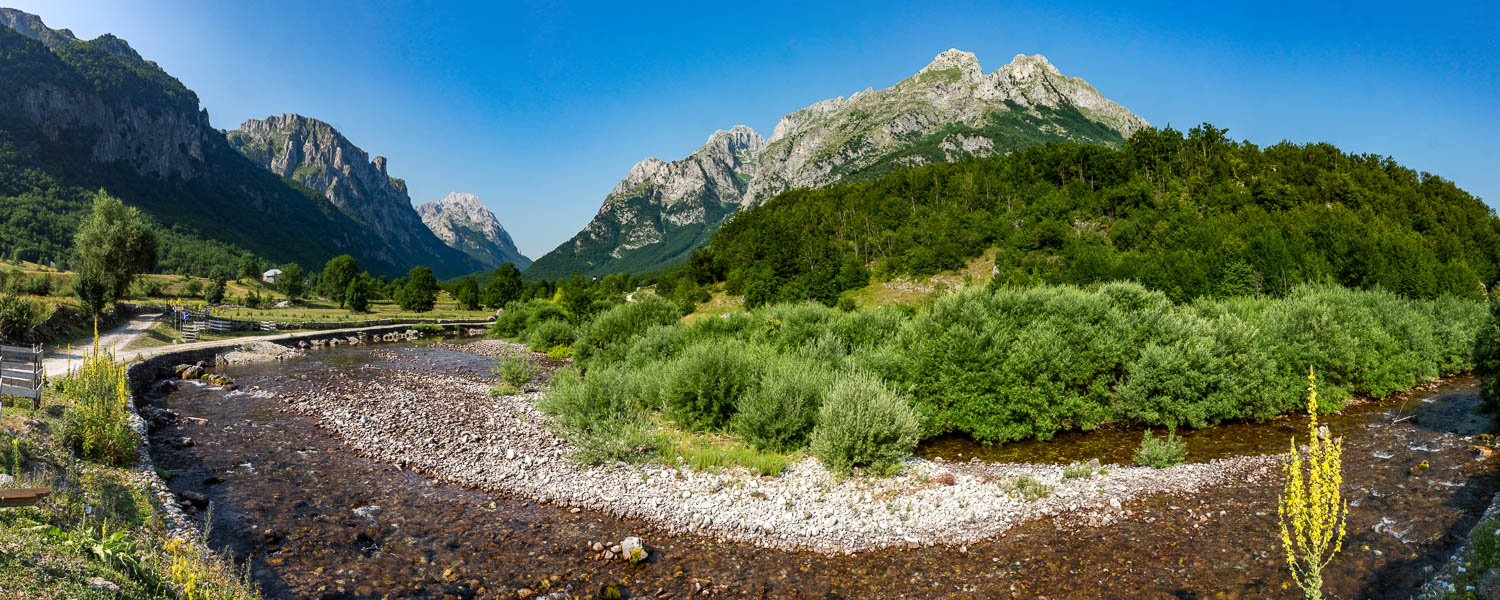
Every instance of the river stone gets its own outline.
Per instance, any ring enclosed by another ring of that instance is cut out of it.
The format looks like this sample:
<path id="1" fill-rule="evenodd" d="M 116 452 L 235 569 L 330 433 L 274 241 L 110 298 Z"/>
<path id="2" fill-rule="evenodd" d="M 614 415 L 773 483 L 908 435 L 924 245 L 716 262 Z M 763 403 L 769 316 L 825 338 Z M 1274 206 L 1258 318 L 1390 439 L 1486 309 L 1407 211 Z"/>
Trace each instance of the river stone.
<path id="1" fill-rule="evenodd" d="M 621 553 L 625 559 L 632 563 L 637 563 L 646 560 L 649 554 L 638 537 L 632 536 L 626 538 L 619 543 Z"/>

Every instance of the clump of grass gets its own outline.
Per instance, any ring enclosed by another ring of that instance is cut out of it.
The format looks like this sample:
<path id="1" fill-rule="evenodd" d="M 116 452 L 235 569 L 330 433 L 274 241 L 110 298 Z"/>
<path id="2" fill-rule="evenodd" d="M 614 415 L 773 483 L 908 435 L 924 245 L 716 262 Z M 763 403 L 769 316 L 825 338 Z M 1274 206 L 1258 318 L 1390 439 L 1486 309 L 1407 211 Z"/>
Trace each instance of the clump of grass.
<path id="1" fill-rule="evenodd" d="M 1010 496 L 1020 498 L 1028 502 L 1032 502 L 1049 497 L 1052 489 L 1046 484 L 1035 479 L 1029 475 L 1021 475 L 1012 480 L 1008 486 L 1008 492 Z"/>
<path id="2" fill-rule="evenodd" d="M 776 452 L 759 450 L 747 444 L 719 436 L 699 435 L 676 431 L 662 433 L 661 462 L 673 465 L 680 457 L 689 467 L 699 471 L 713 471 L 739 466 L 761 476 L 777 476 L 794 461 L 791 456 Z"/>
<path id="3" fill-rule="evenodd" d="M 494 398 L 518 394 L 522 391 L 509 382 L 502 381 L 489 389 L 487 393 L 489 397 Z"/>
<path id="4" fill-rule="evenodd" d="M 1069 480 L 1092 477 L 1095 474 L 1101 472 L 1097 467 L 1097 462 L 1087 462 L 1079 461 L 1071 464 L 1064 468 L 1062 475 L 1064 480 Z"/>
<path id="5" fill-rule="evenodd" d="M 1174 429 L 1169 429 L 1166 438 L 1157 439 L 1149 429 L 1144 432 L 1142 442 L 1135 455 L 1135 461 L 1141 465 L 1161 469 L 1179 464 L 1184 461 L 1187 453 L 1185 443 L 1180 439 L 1176 437 Z"/>

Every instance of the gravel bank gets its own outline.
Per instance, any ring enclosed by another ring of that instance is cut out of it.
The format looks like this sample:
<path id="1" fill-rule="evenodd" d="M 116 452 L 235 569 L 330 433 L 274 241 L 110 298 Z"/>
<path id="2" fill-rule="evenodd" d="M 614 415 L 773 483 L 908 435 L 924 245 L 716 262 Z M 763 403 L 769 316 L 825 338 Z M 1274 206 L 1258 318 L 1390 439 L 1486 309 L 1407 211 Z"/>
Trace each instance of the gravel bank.
<path id="1" fill-rule="evenodd" d="M 291 385 L 279 395 L 294 411 L 314 418 L 363 455 L 460 484 L 568 506 L 642 519 L 672 533 L 695 533 L 772 548 L 845 553 L 889 547 L 943 544 L 958 546 L 999 535 L 1028 520 L 1051 516 L 1064 525 L 1099 526 L 1131 515 L 1132 500 L 1158 492 L 1190 493 L 1223 483 L 1259 478 L 1276 472 L 1274 456 L 1238 457 L 1161 469 L 1105 465 L 1107 473 L 1065 480 L 1061 466 L 1026 464 L 955 464 L 911 458 L 900 475 L 886 478 L 847 478 L 825 470 L 815 458 L 803 459 L 775 478 L 756 477 L 742 470 L 707 473 L 658 465 L 579 465 L 569 459 L 571 447 L 549 430 L 549 418 L 534 408 L 541 392 L 494 398 L 485 395 L 492 382 L 455 375 L 383 368 L 374 380 L 345 378 Z M 488 340 L 464 346 L 467 351 L 492 356 L 525 351 L 512 344 Z M 1048 487 L 1045 498 L 1024 493 L 1028 480 Z M 408 356 L 377 349 L 384 359 L 416 360 Z"/>

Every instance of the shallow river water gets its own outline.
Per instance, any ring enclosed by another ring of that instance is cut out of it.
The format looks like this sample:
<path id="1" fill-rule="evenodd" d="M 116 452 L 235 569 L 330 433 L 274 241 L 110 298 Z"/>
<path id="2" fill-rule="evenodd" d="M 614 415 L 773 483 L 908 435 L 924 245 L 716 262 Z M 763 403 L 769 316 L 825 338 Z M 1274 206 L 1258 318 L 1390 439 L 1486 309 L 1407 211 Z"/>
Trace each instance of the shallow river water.
<path id="1" fill-rule="evenodd" d="M 317 351 L 302 359 L 224 368 L 245 391 L 258 385 L 260 394 L 185 384 L 152 396 L 185 418 L 153 434 L 153 459 L 170 473 L 173 492 L 200 491 L 213 501 L 210 543 L 250 562 L 250 570 L 270 598 L 514 598 L 523 590 L 533 597 L 560 590 L 585 598 L 599 597 L 603 586 L 616 586 L 625 598 L 747 597 L 758 598 L 1293 598 L 1279 549 L 1275 510 L 1276 481 L 1235 484 L 1192 495 L 1160 495 L 1124 505 L 1133 515 L 1103 527 L 1075 526 L 1065 514 L 1028 523 L 997 539 L 964 547 L 887 550 L 844 556 L 774 551 L 697 536 L 669 535 L 639 521 L 565 509 L 444 483 L 354 454 L 310 419 L 288 412 L 276 395 L 279 390 L 374 378 L 394 368 L 487 377 L 489 359 L 443 348 L 384 345 L 410 360 L 376 360 L 368 347 Z M 1493 459 L 1478 457 L 1468 436 L 1495 431 L 1494 418 L 1480 412 L 1475 380 L 1457 377 L 1430 391 L 1355 407 L 1326 420 L 1345 441 L 1345 479 L 1351 512 L 1345 549 L 1330 568 L 1325 591 L 1336 598 L 1408 598 L 1455 547 L 1500 486 Z M 1105 462 L 1126 462 L 1141 433 L 1119 431 L 1060 436 L 1052 441 L 987 448 L 959 440 L 939 440 L 922 449 L 929 456 L 1044 462 L 1099 458 Z M 1302 422 L 1288 417 L 1267 423 L 1231 425 L 1189 434 L 1190 458 L 1283 452 Z M 641 565 L 591 560 L 588 542 L 616 541 L 631 534 L 643 537 L 654 556 Z M 190 436 L 191 445 L 169 443 Z"/>

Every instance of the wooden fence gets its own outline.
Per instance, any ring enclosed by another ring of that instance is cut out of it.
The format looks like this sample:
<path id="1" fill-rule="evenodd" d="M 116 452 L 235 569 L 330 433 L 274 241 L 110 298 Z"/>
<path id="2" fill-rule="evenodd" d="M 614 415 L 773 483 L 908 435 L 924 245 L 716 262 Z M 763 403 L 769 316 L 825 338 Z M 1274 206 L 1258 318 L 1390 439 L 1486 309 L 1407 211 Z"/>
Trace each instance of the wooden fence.
<path id="1" fill-rule="evenodd" d="M 45 374 L 42 366 L 43 350 L 40 345 L 27 347 L 19 346 L 0 345 L 0 393 L 32 398 L 34 407 L 39 407 L 42 387 L 45 381 Z"/>

